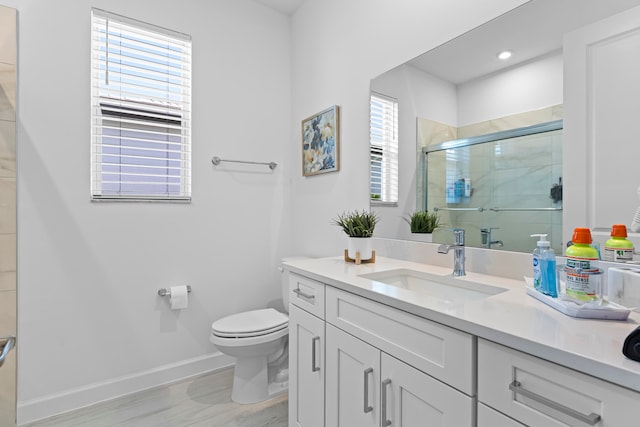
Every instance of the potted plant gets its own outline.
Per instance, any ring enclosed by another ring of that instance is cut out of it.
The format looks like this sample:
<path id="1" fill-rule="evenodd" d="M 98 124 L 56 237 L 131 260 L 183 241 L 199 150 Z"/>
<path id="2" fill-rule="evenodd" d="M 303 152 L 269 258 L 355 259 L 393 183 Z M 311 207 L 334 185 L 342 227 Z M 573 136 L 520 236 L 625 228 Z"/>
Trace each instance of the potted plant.
<path id="1" fill-rule="evenodd" d="M 373 255 L 371 238 L 373 234 L 376 225 L 379 219 L 375 213 L 364 210 L 360 211 L 356 211 L 340 214 L 333 220 L 334 224 L 340 226 L 348 237 L 348 257 L 352 259 L 369 260 Z"/>
<path id="2" fill-rule="evenodd" d="M 416 211 L 404 220 L 409 224 L 412 235 L 417 240 L 428 242 L 432 242 L 432 234 L 440 225 L 439 215 L 435 212 L 424 211 Z"/>

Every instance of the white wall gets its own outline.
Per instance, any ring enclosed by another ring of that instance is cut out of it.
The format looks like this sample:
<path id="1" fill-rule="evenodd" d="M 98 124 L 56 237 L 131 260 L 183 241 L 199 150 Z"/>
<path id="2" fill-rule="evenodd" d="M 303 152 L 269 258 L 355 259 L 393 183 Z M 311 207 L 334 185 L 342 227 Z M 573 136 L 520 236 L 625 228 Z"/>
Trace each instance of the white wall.
<path id="1" fill-rule="evenodd" d="M 290 159 L 286 145 L 291 123 L 290 18 L 248 0 L 223 1 L 115 0 L 22 0 L 15 3 L 19 11 L 18 214 L 18 375 L 19 423 L 231 362 L 228 358 L 217 359 L 209 337 L 211 321 L 234 312 L 263 307 L 281 297 L 277 260 L 289 253 L 287 194 Z M 96 203 L 89 202 L 90 10 L 93 6 L 190 34 L 193 38 L 193 200 L 192 204 Z M 156 295 L 159 288 L 188 283 L 193 287 L 189 309 L 179 312 L 168 309 L 168 299 Z M 214 168 L 209 161 L 214 154 L 224 158 L 279 162 L 273 174 L 265 167 L 236 168 L 227 164 Z"/>
<path id="2" fill-rule="evenodd" d="M 563 62 L 562 53 L 558 51 L 531 61 L 522 65 L 463 84 L 458 86 L 458 127 L 474 124 L 502 117 L 536 110 L 563 103 Z"/>
<path id="3" fill-rule="evenodd" d="M 369 82 L 372 78 L 524 2 L 520 0 L 493 0 L 480 3 L 470 0 L 435 0 L 418 2 L 411 0 L 396 0 L 392 2 L 383 0 L 325 0 L 305 2 L 292 19 L 293 53 L 293 119 L 291 151 L 294 160 L 301 157 L 300 124 L 302 119 L 331 105 L 341 105 L 341 168 L 339 172 L 306 177 L 292 167 L 292 227 L 296 252 L 312 255 L 340 255 L 346 244 L 342 232 L 330 222 L 339 211 L 369 208 L 368 178 L 369 174 L 368 109 Z"/>

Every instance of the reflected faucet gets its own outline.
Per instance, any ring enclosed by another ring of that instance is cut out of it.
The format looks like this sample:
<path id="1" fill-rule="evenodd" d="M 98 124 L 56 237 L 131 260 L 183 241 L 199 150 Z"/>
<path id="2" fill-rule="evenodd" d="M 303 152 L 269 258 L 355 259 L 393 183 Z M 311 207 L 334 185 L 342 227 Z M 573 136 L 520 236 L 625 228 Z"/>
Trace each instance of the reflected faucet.
<path id="1" fill-rule="evenodd" d="M 447 254 L 450 249 L 454 248 L 454 267 L 452 275 L 457 277 L 466 275 L 465 268 L 465 248 L 464 244 L 465 236 L 465 229 L 454 228 L 449 230 L 453 232 L 454 238 L 454 244 L 450 245 L 443 244 L 438 247 L 438 253 Z"/>
<path id="2" fill-rule="evenodd" d="M 491 249 L 494 245 L 498 247 L 503 247 L 503 242 L 500 240 L 491 241 L 491 234 L 492 230 L 499 229 L 495 227 L 484 227 L 480 229 L 481 235 L 481 240 L 482 246 L 486 248 Z"/>

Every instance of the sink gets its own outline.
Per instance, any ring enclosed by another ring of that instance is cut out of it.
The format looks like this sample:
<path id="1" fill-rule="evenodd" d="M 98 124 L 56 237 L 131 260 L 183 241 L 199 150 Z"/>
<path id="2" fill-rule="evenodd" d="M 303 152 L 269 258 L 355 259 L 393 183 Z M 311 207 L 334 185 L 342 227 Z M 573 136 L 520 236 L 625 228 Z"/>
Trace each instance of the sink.
<path id="1" fill-rule="evenodd" d="M 448 304 L 456 304 L 478 300 L 507 291 L 507 289 L 475 282 L 466 279 L 437 275 L 410 269 L 397 269 L 393 270 L 365 274 L 358 276 L 381 284 L 422 294 Z M 379 287 L 374 283 L 374 288 Z"/>

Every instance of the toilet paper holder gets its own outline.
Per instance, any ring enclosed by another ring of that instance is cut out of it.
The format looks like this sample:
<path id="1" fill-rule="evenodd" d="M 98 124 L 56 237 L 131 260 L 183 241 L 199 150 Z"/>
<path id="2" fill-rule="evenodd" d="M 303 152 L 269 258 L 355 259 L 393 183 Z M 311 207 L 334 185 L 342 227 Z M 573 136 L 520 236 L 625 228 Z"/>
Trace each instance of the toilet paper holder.
<path id="1" fill-rule="evenodd" d="M 171 296 L 171 292 L 165 288 L 162 288 L 157 291 L 158 295 L 163 297 L 166 296 Z M 187 292 L 190 293 L 191 293 L 192 289 L 190 285 L 187 285 Z"/>

